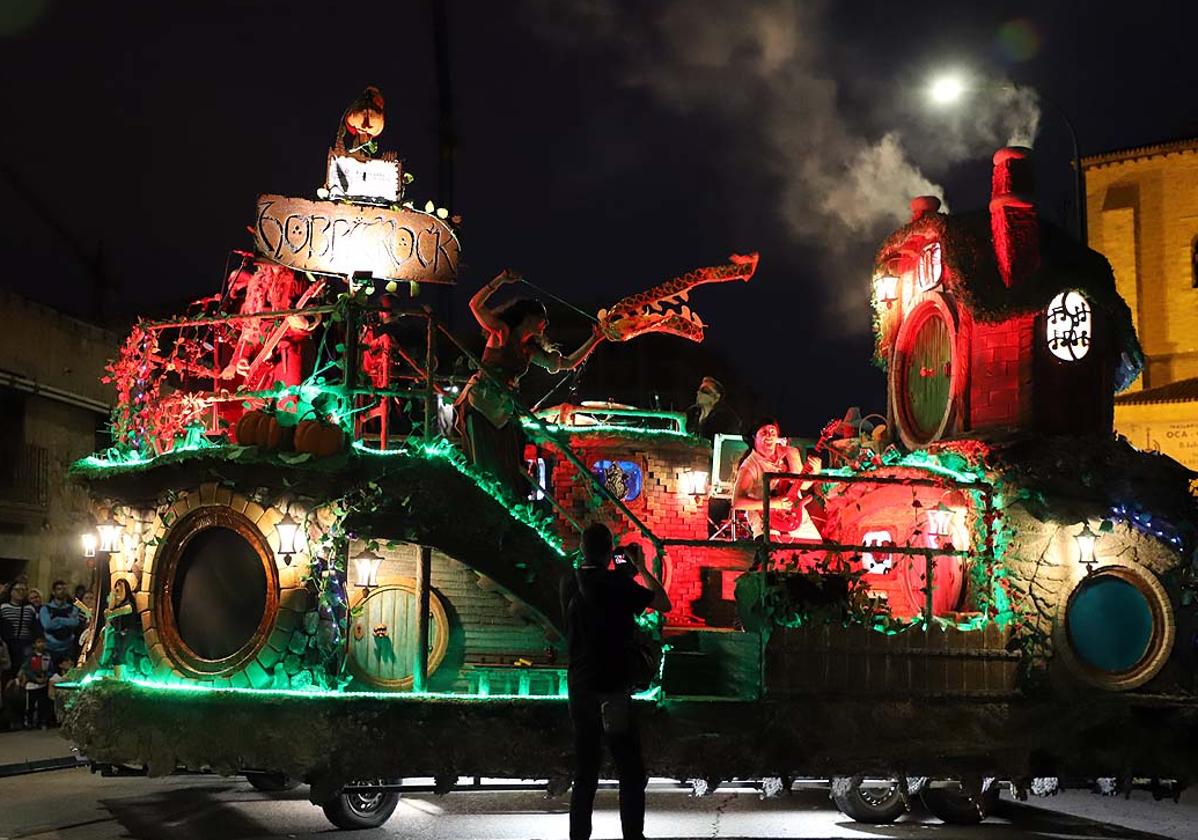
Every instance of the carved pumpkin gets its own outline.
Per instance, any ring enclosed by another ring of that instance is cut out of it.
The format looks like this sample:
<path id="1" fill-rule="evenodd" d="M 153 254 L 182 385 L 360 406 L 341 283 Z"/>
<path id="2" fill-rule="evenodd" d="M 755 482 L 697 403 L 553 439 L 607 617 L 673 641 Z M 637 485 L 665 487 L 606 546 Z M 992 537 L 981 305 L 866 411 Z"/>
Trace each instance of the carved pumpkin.
<path id="1" fill-rule="evenodd" d="M 368 86 L 348 108 L 345 117 L 345 125 L 358 144 L 366 143 L 381 134 L 385 124 L 384 111 L 384 101 L 380 91 L 375 86 Z"/>

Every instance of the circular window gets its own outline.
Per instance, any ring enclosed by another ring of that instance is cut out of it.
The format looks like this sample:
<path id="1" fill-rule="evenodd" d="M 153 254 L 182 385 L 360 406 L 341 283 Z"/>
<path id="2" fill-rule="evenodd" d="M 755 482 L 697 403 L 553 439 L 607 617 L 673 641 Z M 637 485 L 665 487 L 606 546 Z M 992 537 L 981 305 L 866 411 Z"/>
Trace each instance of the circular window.
<path id="1" fill-rule="evenodd" d="M 1131 567 L 1111 566 L 1087 577 L 1073 590 L 1065 606 L 1063 626 L 1066 662 L 1091 682 L 1108 688 L 1121 689 L 1133 688 L 1146 682 L 1160 670 L 1171 651 L 1174 629 L 1168 597 L 1158 582 Z"/>
<path id="2" fill-rule="evenodd" d="M 1048 349 L 1056 358 L 1066 361 L 1076 361 L 1087 355 L 1091 344 L 1092 336 L 1091 308 L 1085 297 L 1076 291 L 1058 293 L 1050 303 L 1046 313 L 1045 326 L 1045 338 Z"/>
<path id="3" fill-rule="evenodd" d="M 278 609 L 278 581 L 272 553 L 263 535 L 250 520 L 230 509 L 216 506 L 202 508 L 183 518 L 167 536 L 160 551 L 164 566 L 154 577 L 162 582 L 157 603 L 157 623 L 166 653 L 180 670 L 195 675 L 214 675 L 233 672 L 262 648 Z"/>
<path id="4" fill-rule="evenodd" d="M 944 434 L 952 414 L 955 333 L 947 305 L 936 298 L 918 305 L 903 324 L 896 342 L 896 354 L 890 380 L 892 403 L 896 409 L 899 430 L 905 444 L 914 448 L 935 441 Z"/>

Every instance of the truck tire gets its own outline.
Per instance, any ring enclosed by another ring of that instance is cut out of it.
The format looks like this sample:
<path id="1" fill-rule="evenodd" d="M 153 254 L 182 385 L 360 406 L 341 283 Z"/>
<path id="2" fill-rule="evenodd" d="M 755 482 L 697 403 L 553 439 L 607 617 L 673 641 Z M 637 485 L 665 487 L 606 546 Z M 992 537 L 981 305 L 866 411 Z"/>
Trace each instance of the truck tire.
<path id="1" fill-rule="evenodd" d="M 283 792 L 294 789 L 300 784 L 299 780 L 293 779 L 281 773 L 254 772 L 245 774 L 246 781 L 258 791 L 270 793 Z"/>
<path id="2" fill-rule="evenodd" d="M 939 787 L 927 786 L 920 794 L 923 803 L 932 814 L 947 824 L 960 825 L 971 825 L 983 822 L 995 809 L 999 799 L 999 787 L 993 783 L 990 788 L 975 797 L 966 793 L 958 786 Z"/>
<path id="3" fill-rule="evenodd" d="M 375 828 L 384 824 L 396 809 L 401 795 L 397 792 L 360 793 L 351 790 L 340 792 L 322 805 L 325 815 L 336 827 L 347 830 Z"/>
<path id="4" fill-rule="evenodd" d="M 857 775 L 852 777 L 840 777 L 832 780 L 832 797 L 839 810 L 846 816 L 856 821 L 869 824 L 890 824 L 899 818 L 906 810 L 898 779 L 880 780 Z"/>

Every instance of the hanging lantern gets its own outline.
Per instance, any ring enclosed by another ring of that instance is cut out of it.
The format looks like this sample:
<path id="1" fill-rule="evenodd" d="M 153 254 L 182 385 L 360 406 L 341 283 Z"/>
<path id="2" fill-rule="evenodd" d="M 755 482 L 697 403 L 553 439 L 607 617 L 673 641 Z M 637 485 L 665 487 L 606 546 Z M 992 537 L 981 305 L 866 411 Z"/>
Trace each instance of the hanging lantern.
<path id="1" fill-rule="evenodd" d="M 377 587 L 378 583 L 377 578 L 379 569 L 384 558 L 368 548 L 354 557 L 356 577 L 355 583 L 359 588 L 368 589 Z"/>
<path id="2" fill-rule="evenodd" d="M 1092 573 L 1097 563 L 1094 549 L 1099 535 L 1090 529 L 1088 521 L 1082 524 L 1082 530 L 1075 537 L 1079 552 L 1079 564 L 1085 567 L 1087 574 Z"/>
<path id="3" fill-rule="evenodd" d="M 276 532 L 279 548 L 278 554 L 283 558 L 285 565 L 289 565 L 292 557 L 297 551 L 297 539 L 301 525 L 288 513 L 276 525 Z"/>
<path id="4" fill-rule="evenodd" d="M 112 553 L 120 550 L 120 535 L 122 530 L 120 525 L 113 520 L 110 513 L 109 516 L 105 521 L 99 523 L 96 528 L 99 539 L 99 544 L 98 551 Z"/>
<path id="5" fill-rule="evenodd" d="M 81 535 L 81 540 L 84 558 L 92 558 L 96 556 L 98 540 L 96 534 L 88 530 Z"/>

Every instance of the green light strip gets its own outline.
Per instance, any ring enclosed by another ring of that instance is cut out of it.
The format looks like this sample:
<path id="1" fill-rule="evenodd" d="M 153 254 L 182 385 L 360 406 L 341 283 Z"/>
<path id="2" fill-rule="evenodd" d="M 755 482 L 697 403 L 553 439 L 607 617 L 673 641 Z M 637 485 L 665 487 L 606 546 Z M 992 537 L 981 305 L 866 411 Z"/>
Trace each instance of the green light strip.
<path id="1" fill-rule="evenodd" d="M 336 691 L 316 688 L 309 690 L 287 689 L 259 689 L 239 687 L 217 687 L 181 682 L 165 683 L 137 678 L 118 678 L 92 673 L 75 682 L 62 682 L 57 687 L 69 690 L 84 690 L 96 683 L 130 684 L 152 692 L 196 694 L 230 694 L 260 697 L 282 697 L 319 700 L 335 699 L 348 701 L 360 698 L 393 702 L 456 701 L 479 703 L 502 701 L 529 701 L 541 703 L 559 703 L 567 701 L 567 696 L 562 694 L 541 695 L 423 692 Z M 658 700 L 662 692 L 659 685 L 632 696 L 637 700 L 651 702 Z"/>
<path id="2" fill-rule="evenodd" d="M 550 548 L 564 559 L 569 554 L 546 518 L 532 516 L 515 506 L 508 491 L 488 474 L 484 474 L 467 463 L 464 455 L 446 439 L 440 437 L 436 442 L 410 444 L 399 450 L 381 450 L 370 448 L 357 441 L 351 445 L 354 450 L 372 457 L 422 457 L 428 459 L 438 459 L 448 462 L 461 474 L 469 479 L 501 505 L 513 519 L 533 529 Z"/>

